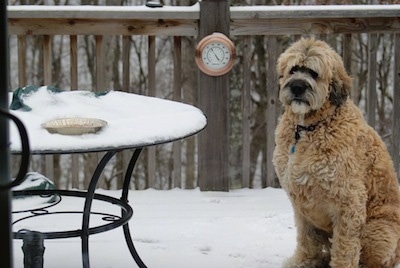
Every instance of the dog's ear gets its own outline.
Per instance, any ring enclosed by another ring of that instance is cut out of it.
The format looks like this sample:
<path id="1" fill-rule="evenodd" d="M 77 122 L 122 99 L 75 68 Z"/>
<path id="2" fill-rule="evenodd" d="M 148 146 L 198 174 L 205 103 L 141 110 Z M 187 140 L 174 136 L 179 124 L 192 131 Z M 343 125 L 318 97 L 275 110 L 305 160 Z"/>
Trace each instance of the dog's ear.
<path id="1" fill-rule="evenodd" d="M 332 105 L 339 107 L 342 103 L 346 101 L 350 93 L 352 82 L 351 78 L 347 73 L 343 67 L 335 73 L 334 72 L 333 78 L 330 85 L 329 101 L 330 101 Z"/>

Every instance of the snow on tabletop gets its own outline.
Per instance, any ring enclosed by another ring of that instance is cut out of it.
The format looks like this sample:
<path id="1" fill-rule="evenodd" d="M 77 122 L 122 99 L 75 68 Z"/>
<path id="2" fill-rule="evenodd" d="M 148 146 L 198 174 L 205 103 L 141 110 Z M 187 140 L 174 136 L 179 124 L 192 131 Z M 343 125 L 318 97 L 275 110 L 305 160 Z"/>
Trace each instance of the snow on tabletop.
<path id="1" fill-rule="evenodd" d="M 53 93 L 42 87 L 36 92 L 24 98 L 24 103 L 33 109 L 28 112 L 18 110 L 10 112 L 22 120 L 28 130 L 28 134 L 32 151 L 55 150 L 75 150 L 136 145 L 148 145 L 164 141 L 181 138 L 199 131 L 206 126 L 206 118 L 200 110 L 192 106 L 185 104 L 161 99 L 116 91 L 111 91 L 105 95 L 97 97 L 87 91 L 71 91 L 60 93 Z M 95 134 L 86 134 L 78 136 L 71 136 L 48 133 L 40 124 L 56 118 L 80 117 L 95 118 L 104 120 L 109 124 Z M 21 145 L 18 131 L 14 124 L 10 124 L 11 151 L 19 151 Z M 10 94 L 9 100 L 13 99 Z"/>

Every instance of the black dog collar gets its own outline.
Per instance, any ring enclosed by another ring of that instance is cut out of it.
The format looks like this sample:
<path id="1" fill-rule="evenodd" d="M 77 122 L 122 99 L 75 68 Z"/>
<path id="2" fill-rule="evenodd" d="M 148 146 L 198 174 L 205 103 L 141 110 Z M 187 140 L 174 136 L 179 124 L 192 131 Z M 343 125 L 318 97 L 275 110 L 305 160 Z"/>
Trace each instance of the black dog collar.
<path id="1" fill-rule="evenodd" d="M 315 125 L 306 126 L 308 127 L 300 125 L 296 125 L 295 136 L 295 141 L 297 142 L 300 138 L 300 132 L 303 131 L 314 131 L 318 124 L 313 124 Z"/>
<path id="2" fill-rule="evenodd" d="M 292 155 L 295 151 L 295 148 L 297 143 L 301 136 L 300 137 L 300 132 L 303 131 L 314 131 L 319 124 L 321 122 L 319 122 L 316 124 L 308 126 L 296 125 L 295 130 L 295 142 L 292 147 L 291 149 L 291 153 Z"/>

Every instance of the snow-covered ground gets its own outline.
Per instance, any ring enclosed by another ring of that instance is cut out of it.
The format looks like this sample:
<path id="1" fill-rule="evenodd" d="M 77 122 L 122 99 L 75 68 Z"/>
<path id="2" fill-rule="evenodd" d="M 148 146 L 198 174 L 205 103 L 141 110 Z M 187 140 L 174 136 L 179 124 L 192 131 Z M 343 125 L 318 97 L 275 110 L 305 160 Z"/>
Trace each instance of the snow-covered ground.
<path id="1" fill-rule="evenodd" d="M 284 260 L 292 254 L 295 246 L 295 230 L 292 211 L 289 200 L 283 190 L 269 188 L 265 189 L 241 189 L 228 192 L 202 192 L 198 189 L 192 190 L 175 189 L 166 191 L 148 190 L 130 192 L 129 199 L 135 214 L 129 223 L 136 248 L 148 268 L 272 268 L 279 267 Z M 91 236 L 89 248 L 91 268 L 115 267 L 136 267 L 124 240 L 122 227 L 107 232 Z M 44 267 L 70 268 L 82 266 L 80 238 L 45 240 Z M 15 230 L 22 228 L 38 228 L 42 231 L 80 228 L 80 219 L 72 217 L 45 216 L 15 224 Z M 63 197 L 63 202 L 58 205 L 62 209 L 78 209 L 83 206 L 80 199 Z M 14 240 L 15 268 L 23 267 L 22 241 Z M 119 211 L 119 209 L 99 201 L 94 203 L 94 210 Z M 119 191 L 108 191 L 100 190 L 99 193 L 120 197 Z M 14 208 L 22 207 L 27 200 L 15 200 Z M 100 223 L 100 219 L 93 218 L 92 224 Z"/>

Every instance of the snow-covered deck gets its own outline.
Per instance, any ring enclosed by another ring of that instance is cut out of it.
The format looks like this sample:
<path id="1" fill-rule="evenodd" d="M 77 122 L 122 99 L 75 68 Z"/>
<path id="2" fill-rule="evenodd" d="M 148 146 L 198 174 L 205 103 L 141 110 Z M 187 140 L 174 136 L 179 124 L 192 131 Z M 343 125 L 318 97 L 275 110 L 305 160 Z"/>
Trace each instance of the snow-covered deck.
<path id="1" fill-rule="evenodd" d="M 151 189 L 142 191 L 131 191 L 128 195 L 134 210 L 134 215 L 129 224 L 136 249 L 145 263 L 150 268 L 280 268 L 283 261 L 293 253 L 296 235 L 290 203 L 284 191 L 280 189 L 265 188 L 267 189 L 247 189 L 233 190 L 227 193 L 221 192 L 202 192 L 198 189 L 192 190 L 175 189 L 166 191 L 160 191 Z M 122 229 L 116 229 L 111 231 L 91 236 L 89 252 L 91 267 L 104 268 L 136 267 L 126 245 Z M 44 267 L 55 267 L 59 268 L 82 267 L 80 238 L 45 240 Z M 53 230 L 67 227 L 79 229 L 81 222 L 79 217 L 59 219 L 56 215 L 37 219 L 36 225 L 41 230 Z M 22 240 L 14 240 L 14 266 L 18 268 L 23 267 Z M 63 198 L 63 202 L 58 205 L 68 210 L 82 206 L 81 200 Z M 22 225 L 14 226 L 14 230 L 35 226 L 32 221 L 21 221 Z M 119 191 L 101 191 L 97 192 L 118 197 Z M 91 225 L 99 224 L 102 220 L 93 218 Z M 110 212 L 119 212 L 117 207 L 110 207 Z M 94 209 L 101 205 L 95 202 Z"/>

